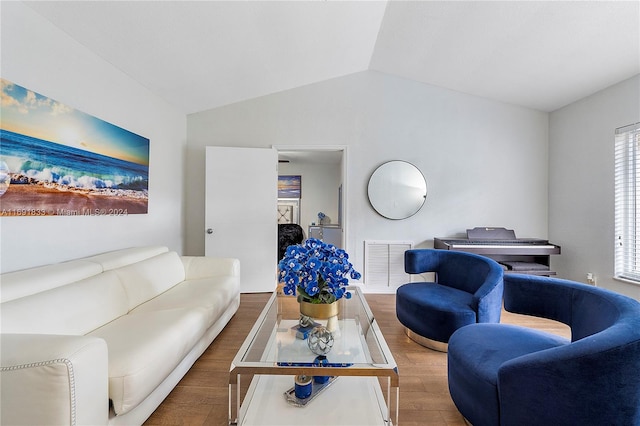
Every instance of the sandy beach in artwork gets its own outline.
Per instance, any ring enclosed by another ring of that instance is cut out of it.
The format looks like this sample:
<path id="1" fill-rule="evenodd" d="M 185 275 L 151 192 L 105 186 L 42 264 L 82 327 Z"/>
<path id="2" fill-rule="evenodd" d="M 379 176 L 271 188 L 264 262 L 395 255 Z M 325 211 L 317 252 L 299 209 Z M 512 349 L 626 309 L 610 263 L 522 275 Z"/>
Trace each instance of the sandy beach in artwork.
<path id="1" fill-rule="evenodd" d="M 142 214 L 147 213 L 148 205 L 148 200 L 146 196 L 135 195 L 136 191 L 132 191 L 130 196 L 124 191 L 92 191 L 52 186 L 46 186 L 42 184 L 12 184 L 0 198 L 0 216 L 71 216 L 76 215 L 81 216 L 116 215 L 121 216 L 131 214 Z"/>
<path id="2" fill-rule="evenodd" d="M 2 98 L 0 132 L 0 216 L 92 216 L 142 214 L 148 213 L 149 163 L 149 139 L 95 117 L 61 104 L 56 101 L 0 78 Z"/>

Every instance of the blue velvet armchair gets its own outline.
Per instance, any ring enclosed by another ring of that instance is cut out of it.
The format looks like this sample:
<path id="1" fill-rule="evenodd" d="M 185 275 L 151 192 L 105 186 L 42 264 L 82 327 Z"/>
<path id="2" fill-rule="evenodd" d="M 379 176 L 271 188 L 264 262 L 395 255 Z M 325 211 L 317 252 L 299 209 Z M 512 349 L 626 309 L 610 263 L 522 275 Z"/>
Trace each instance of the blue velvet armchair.
<path id="1" fill-rule="evenodd" d="M 475 324 L 461 328 L 450 337 L 448 355 L 448 378 L 451 397 L 461 413 L 473 426 L 494 425 L 512 426 L 541 425 L 640 425 L 640 303 L 628 297 L 603 289 L 561 279 L 527 275 L 506 274 L 504 278 L 504 308 L 511 312 L 547 318 L 567 324 L 571 330 L 571 340 L 528 328 L 504 324 Z"/>
<path id="2" fill-rule="evenodd" d="M 435 282 L 412 282 L 398 287 L 396 295 L 396 312 L 398 320 L 404 325 L 407 335 L 415 341 L 429 348 L 446 352 L 448 339 L 454 331 L 463 326 L 480 322 L 499 322 L 501 313 L 503 289 L 503 269 L 498 263 L 489 258 L 469 253 L 444 250 L 426 249 L 414 249 L 405 252 L 405 271 L 410 274 L 435 273 Z"/>

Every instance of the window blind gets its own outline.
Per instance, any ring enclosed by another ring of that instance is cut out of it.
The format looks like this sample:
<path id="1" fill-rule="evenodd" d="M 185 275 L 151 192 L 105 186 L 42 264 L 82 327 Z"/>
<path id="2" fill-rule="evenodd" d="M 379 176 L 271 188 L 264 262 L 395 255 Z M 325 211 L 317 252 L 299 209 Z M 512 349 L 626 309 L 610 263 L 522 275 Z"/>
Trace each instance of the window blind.
<path id="1" fill-rule="evenodd" d="M 615 135 L 615 277 L 640 283 L 640 122 L 617 129 Z"/>

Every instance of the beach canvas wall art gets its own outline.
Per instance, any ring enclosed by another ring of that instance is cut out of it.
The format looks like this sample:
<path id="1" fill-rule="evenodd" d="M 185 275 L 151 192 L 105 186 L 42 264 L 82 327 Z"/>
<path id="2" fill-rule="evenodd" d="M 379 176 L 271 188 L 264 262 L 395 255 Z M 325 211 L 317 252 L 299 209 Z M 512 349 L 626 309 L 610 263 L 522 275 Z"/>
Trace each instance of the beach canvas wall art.
<path id="1" fill-rule="evenodd" d="M 278 198 L 293 198 L 297 199 L 301 198 L 301 175 L 278 175 Z"/>
<path id="2" fill-rule="evenodd" d="M 149 139 L 72 108 L 4 79 L 0 79 L 1 90 L 0 141 L 0 216 L 31 216 L 112 215 L 144 214 L 148 212 L 149 165 Z"/>

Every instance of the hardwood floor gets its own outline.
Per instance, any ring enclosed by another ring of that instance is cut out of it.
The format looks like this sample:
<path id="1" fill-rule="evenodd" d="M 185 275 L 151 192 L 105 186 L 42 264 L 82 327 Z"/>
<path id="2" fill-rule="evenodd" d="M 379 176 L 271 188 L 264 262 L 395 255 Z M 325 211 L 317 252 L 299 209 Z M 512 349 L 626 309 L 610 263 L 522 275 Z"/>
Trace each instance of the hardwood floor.
<path id="1" fill-rule="evenodd" d="M 220 426 L 228 424 L 228 387 L 229 367 L 233 358 L 264 306 L 270 295 L 266 293 L 242 294 L 240 308 L 227 326 L 194 365 L 172 392 L 145 423 L 145 425 L 195 425 Z M 400 374 L 400 391 L 399 422 L 401 426 L 427 426 L 431 425 L 464 426 L 464 421 L 449 395 L 447 381 L 446 354 L 425 348 L 410 340 L 405 334 L 395 315 L 395 295 L 368 294 L 366 298 L 397 363 Z M 502 322 L 527 326 L 569 337 L 569 329 L 563 324 L 543 319 L 513 314 L 503 311 Z"/>

